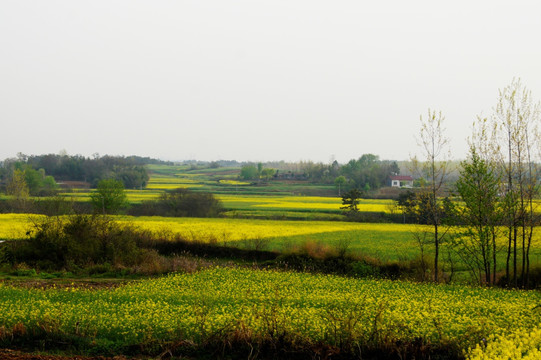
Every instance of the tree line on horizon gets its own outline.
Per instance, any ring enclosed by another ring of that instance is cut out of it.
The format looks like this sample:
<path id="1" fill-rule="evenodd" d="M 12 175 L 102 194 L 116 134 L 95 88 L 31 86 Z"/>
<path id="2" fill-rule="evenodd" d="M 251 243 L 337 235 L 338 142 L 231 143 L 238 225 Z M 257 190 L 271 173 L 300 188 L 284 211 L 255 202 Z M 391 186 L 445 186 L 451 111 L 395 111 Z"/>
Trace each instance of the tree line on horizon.
<path id="1" fill-rule="evenodd" d="M 13 193 L 9 187 L 23 186 L 23 179 L 31 196 L 52 196 L 58 188 L 58 182 L 67 181 L 75 181 L 85 183 L 90 187 L 95 188 L 101 179 L 114 179 L 122 182 L 126 189 L 140 189 L 145 187 L 149 179 L 149 175 L 145 165 L 151 163 L 160 163 L 160 160 L 133 156 L 129 157 L 113 156 L 106 155 L 101 157 L 97 154 L 92 158 L 79 155 L 56 154 L 36 155 L 26 155 L 19 153 L 16 158 L 8 158 L 0 163 L 0 182 L 8 194 Z"/>
<path id="2" fill-rule="evenodd" d="M 329 164 L 319 163 L 315 163 L 311 161 L 302 161 L 298 163 L 249 163 L 242 165 L 239 177 L 244 180 L 258 180 L 263 179 L 267 181 L 273 179 L 288 180 L 288 179 L 309 181 L 314 183 L 335 184 L 344 190 L 357 189 L 361 189 L 365 191 L 375 190 L 388 185 L 390 176 L 400 174 L 400 169 L 396 161 L 386 160 L 380 160 L 379 156 L 369 153 L 363 155 L 357 159 L 352 159 L 348 162 L 344 164 L 339 164 L 336 160 Z M 274 164 L 276 167 L 269 167 Z"/>

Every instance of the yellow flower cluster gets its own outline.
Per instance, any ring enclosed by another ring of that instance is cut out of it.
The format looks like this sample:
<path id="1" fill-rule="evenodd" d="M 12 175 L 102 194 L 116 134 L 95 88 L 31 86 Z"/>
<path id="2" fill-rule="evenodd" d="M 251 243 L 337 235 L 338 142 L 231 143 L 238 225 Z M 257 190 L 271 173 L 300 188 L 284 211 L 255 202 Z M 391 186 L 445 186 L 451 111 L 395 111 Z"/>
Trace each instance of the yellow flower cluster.
<path id="1" fill-rule="evenodd" d="M 0 240 L 17 239 L 27 238 L 27 232 L 30 228 L 33 222 L 38 220 L 42 216 L 30 214 L 0 214 Z"/>
<path id="2" fill-rule="evenodd" d="M 281 237 L 327 233 L 341 233 L 361 230 L 371 233 L 403 233 L 408 236 L 416 227 L 412 225 L 394 224 L 360 223 L 324 221 L 295 221 L 240 219 L 212 218 L 177 218 L 155 217 L 122 217 L 118 220 L 130 222 L 143 229 L 159 232 L 166 230 L 183 235 L 187 237 L 197 239 L 197 235 L 202 239 L 210 237 L 226 241 L 236 241 L 246 239 L 274 238 Z"/>
<path id="3" fill-rule="evenodd" d="M 249 329 L 255 336 L 269 334 L 270 327 L 277 331 L 296 335 L 307 340 L 338 344 L 345 336 L 360 344 L 371 341 L 375 335 L 392 343 L 422 340 L 426 344 L 455 344 L 466 352 L 473 348 L 468 356 L 471 360 L 499 358 L 489 357 L 488 353 L 538 354 L 541 335 L 538 326 L 541 320 L 541 313 L 531 306 L 541 302 L 541 292 L 510 291 L 377 280 L 360 280 L 321 275 L 271 271 L 215 268 L 192 274 L 177 274 L 158 279 L 136 282 L 111 290 L 63 289 L 31 290 L 15 288 L 0 284 L 0 328 L 9 329 L 19 323 L 28 328 L 37 327 L 67 334 L 77 334 L 101 341 L 121 341 L 126 344 L 136 344 L 151 340 L 168 341 L 180 338 L 197 341 L 226 329 L 233 331 L 241 325 Z"/>
<path id="4" fill-rule="evenodd" d="M 504 359 L 513 360 L 517 359 L 536 360 L 541 359 L 541 328 L 536 327 L 532 329 L 521 329 L 508 334 L 502 334 L 498 336 L 491 335 L 486 343 L 479 344 L 474 349 L 469 351 L 467 358 L 469 360 L 495 360 Z"/>
<path id="5" fill-rule="evenodd" d="M 202 184 L 180 183 L 149 183 L 146 187 L 147 189 L 154 190 L 170 190 L 180 188 L 193 188 L 200 187 L 204 186 Z"/>
<path id="6" fill-rule="evenodd" d="M 218 181 L 220 184 L 229 185 L 234 185 L 243 186 L 250 185 L 250 182 L 234 180 L 228 180 L 222 179 Z"/>

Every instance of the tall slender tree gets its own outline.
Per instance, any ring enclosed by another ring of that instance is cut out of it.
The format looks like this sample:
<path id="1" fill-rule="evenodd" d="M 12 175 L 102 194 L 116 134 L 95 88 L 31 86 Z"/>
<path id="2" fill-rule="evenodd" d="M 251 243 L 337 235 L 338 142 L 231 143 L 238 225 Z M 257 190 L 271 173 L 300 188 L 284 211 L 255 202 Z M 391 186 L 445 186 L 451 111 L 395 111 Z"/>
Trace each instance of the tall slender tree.
<path id="1" fill-rule="evenodd" d="M 443 124 L 445 119 L 441 112 L 438 112 L 428 109 L 428 116 L 424 119 L 420 117 L 421 124 L 420 135 L 418 143 L 423 152 L 424 160 L 420 162 L 414 159 L 413 163 L 421 165 L 420 169 L 426 178 L 426 182 L 424 190 L 429 200 L 428 223 L 433 226 L 434 260 L 434 281 L 439 283 L 439 263 L 440 245 L 446 232 L 440 232 L 440 226 L 442 223 L 442 216 L 443 210 L 439 199 L 444 189 L 444 183 L 448 174 L 449 166 L 448 160 L 449 156 L 449 140 L 445 135 L 445 131 Z"/>
<path id="2" fill-rule="evenodd" d="M 480 156 L 474 144 L 470 144 L 470 150 L 468 159 L 462 162 L 462 168 L 460 172 L 460 177 L 456 183 L 456 189 L 461 198 L 463 204 L 460 208 L 461 223 L 465 224 L 465 236 L 459 238 L 456 243 L 456 250 L 471 269 L 481 283 L 481 276 L 484 275 L 484 282 L 489 285 L 496 282 L 497 240 L 499 223 L 501 214 L 499 197 L 500 175 L 490 162 Z"/>
<path id="3" fill-rule="evenodd" d="M 504 197 L 505 211 L 505 218 L 504 222 L 507 230 L 506 278 L 509 286 L 528 286 L 530 262 L 529 261 L 531 242 L 537 220 L 535 216 L 535 204 L 534 199 L 537 194 L 538 184 L 535 151 L 539 146 L 538 140 L 539 136 L 538 125 L 540 120 L 539 103 L 532 100 L 531 92 L 524 87 L 519 79 L 513 79 L 512 83 L 499 92 L 498 101 L 492 119 L 494 131 L 493 142 L 493 152 L 497 159 L 504 178 L 502 185 L 502 193 Z"/>

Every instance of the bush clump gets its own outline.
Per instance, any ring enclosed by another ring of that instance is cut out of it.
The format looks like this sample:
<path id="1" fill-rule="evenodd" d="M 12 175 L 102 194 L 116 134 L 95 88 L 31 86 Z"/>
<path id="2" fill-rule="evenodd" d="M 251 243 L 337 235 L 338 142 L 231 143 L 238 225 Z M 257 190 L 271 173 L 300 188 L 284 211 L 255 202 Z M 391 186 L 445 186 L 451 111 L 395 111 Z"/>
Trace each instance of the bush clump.
<path id="1" fill-rule="evenodd" d="M 130 211 L 130 215 L 139 216 L 154 216 L 177 217 L 213 217 L 218 215 L 223 211 L 223 207 L 220 201 L 213 194 L 205 192 L 194 192 L 187 189 L 179 188 L 162 194 L 158 200 L 146 201 L 139 205 L 134 205 Z"/>
<path id="2" fill-rule="evenodd" d="M 67 217 L 46 217 L 33 223 L 30 240 L 13 242 L 10 250 L 13 263 L 24 262 L 35 265 L 41 268 L 50 268 L 66 269 L 74 267 L 84 267 L 89 265 L 106 263 L 129 266 L 136 263 L 141 251 L 137 245 L 138 234 L 133 228 L 116 223 L 106 216 L 92 215 L 74 215 Z"/>

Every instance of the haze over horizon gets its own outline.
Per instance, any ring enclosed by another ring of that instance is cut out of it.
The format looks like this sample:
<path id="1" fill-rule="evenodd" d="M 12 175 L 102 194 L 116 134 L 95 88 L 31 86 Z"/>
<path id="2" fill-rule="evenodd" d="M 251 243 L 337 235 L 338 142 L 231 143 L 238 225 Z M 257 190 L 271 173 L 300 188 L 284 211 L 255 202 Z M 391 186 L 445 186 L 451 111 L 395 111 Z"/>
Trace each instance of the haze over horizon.
<path id="1" fill-rule="evenodd" d="M 98 154 L 147 156 L 167 160 L 310 161 L 327 162 L 334 157 L 340 164 L 369 152 L 383 159 L 402 161 L 419 152 L 415 137 L 419 132 L 419 116 L 426 117 L 428 108 L 443 112 L 453 159 L 465 158 L 469 133 L 477 115 L 490 116 L 500 90 L 519 77 L 538 102 L 541 98 L 541 48 L 537 45 L 541 27 L 539 16 L 541 5 L 535 1 L 459 1 L 445 3 L 422 0 L 367 3 L 352 1 L 202 1 L 29 1 L 5 0 L 0 5 L 0 116 L 3 136 L 0 159 L 13 157 L 19 152 L 30 155 L 66 152 L 88 156 Z"/>

